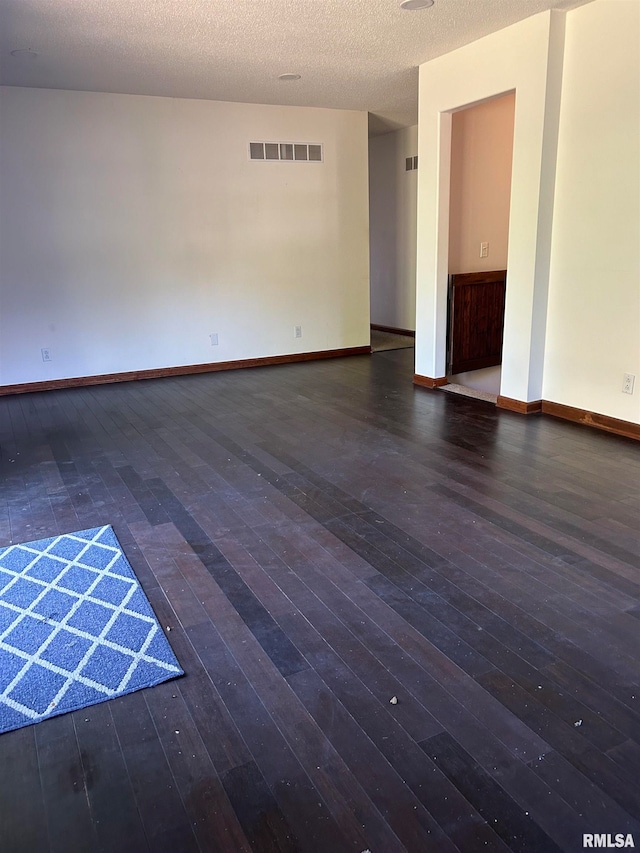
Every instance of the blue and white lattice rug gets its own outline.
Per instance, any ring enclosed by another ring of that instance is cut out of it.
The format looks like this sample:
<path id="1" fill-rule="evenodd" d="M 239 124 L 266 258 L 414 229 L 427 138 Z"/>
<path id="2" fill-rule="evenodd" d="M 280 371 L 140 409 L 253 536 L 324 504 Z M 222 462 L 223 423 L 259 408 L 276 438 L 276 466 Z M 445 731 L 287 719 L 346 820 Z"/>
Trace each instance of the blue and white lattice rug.
<path id="1" fill-rule="evenodd" d="M 160 683 L 183 673 L 129 564 L 111 527 L 107 526 L 0 549 L 0 733 Z"/>

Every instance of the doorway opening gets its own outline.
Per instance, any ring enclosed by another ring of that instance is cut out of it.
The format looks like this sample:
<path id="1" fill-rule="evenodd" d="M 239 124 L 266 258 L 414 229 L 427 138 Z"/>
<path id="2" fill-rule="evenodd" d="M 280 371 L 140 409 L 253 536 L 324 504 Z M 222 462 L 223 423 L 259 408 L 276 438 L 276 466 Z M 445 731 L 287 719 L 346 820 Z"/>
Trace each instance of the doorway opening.
<path id="1" fill-rule="evenodd" d="M 511 92 L 460 110 L 452 114 L 448 261 L 449 283 L 447 348 L 447 384 L 443 389 L 496 402 L 500 392 L 508 245 L 515 106 L 515 93 Z"/>
<path id="2" fill-rule="evenodd" d="M 370 308 L 371 342 L 373 352 L 414 346 L 416 322 L 416 262 L 417 228 L 418 126 L 416 125 L 369 138 L 369 224 L 370 246 Z"/>

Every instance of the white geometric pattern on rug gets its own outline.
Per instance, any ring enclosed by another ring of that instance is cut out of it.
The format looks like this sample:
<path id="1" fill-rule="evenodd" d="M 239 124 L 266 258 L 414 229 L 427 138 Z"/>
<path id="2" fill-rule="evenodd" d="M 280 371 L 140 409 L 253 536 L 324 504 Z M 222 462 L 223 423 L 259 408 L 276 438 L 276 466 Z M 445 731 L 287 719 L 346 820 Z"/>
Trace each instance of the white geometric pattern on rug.
<path id="1" fill-rule="evenodd" d="M 181 675 L 182 671 L 132 570 L 123 554 L 112 528 L 108 526 L 25 544 L 13 545 L 0 550 L 0 732 L 121 695 Z"/>

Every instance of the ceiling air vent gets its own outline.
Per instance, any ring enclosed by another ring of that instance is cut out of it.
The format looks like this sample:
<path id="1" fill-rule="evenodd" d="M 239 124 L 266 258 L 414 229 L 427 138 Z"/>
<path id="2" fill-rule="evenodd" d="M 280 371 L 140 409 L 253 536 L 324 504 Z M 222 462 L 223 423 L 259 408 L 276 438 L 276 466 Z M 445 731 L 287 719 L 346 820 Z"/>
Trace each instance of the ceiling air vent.
<path id="1" fill-rule="evenodd" d="M 323 162 L 323 145 L 318 143 L 269 142 L 249 142 L 249 156 L 251 160 L 292 162 Z"/>

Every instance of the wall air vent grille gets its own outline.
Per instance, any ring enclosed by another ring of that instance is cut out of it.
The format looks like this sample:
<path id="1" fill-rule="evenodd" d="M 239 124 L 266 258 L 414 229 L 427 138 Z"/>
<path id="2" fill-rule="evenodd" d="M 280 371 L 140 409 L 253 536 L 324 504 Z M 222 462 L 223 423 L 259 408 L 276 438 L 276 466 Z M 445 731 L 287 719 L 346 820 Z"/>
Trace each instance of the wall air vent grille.
<path id="1" fill-rule="evenodd" d="M 319 143 L 268 142 L 249 142 L 249 159 L 254 160 L 290 162 L 323 162 L 323 145 Z"/>

